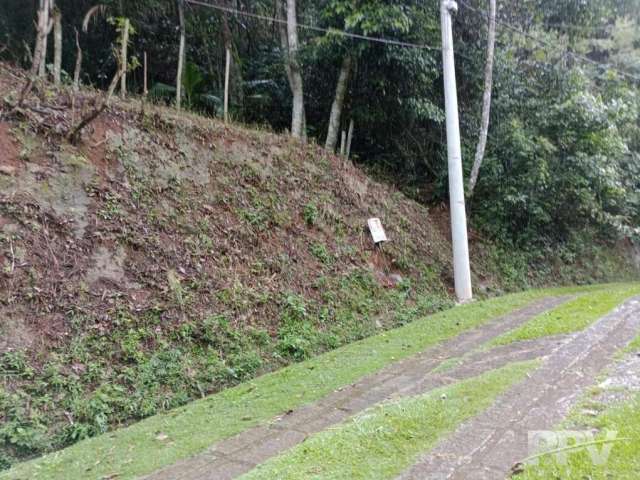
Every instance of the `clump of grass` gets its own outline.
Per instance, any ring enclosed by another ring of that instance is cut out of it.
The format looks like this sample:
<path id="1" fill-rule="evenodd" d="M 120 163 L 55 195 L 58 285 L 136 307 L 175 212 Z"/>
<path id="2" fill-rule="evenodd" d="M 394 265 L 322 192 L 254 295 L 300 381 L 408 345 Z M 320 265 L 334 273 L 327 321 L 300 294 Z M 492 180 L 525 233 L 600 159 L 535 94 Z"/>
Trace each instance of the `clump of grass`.
<path id="1" fill-rule="evenodd" d="M 307 226 L 311 227 L 317 224 L 319 217 L 319 212 L 317 207 L 315 203 L 309 202 L 304 206 L 303 213 L 303 218 Z"/>
<path id="2" fill-rule="evenodd" d="M 324 244 L 316 242 L 311 245 L 310 251 L 315 258 L 323 264 L 328 265 L 333 262 L 333 258 Z"/>

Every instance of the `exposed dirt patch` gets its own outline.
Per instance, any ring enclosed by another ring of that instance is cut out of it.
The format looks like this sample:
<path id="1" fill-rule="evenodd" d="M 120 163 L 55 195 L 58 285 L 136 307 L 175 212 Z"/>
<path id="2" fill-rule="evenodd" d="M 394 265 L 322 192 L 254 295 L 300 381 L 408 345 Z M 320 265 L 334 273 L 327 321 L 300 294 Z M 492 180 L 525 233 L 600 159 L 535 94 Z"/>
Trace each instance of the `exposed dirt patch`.
<path id="1" fill-rule="evenodd" d="M 21 350 L 31 348 L 35 340 L 41 337 L 25 322 L 25 314 L 15 309 L 4 308 L 0 312 L 0 354 L 10 350 Z"/>
<path id="2" fill-rule="evenodd" d="M 124 249 L 121 246 L 113 250 L 101 245 L 93 254 L 91 261 L 93 265 L 86 273 L 85 278 L 86 283 L 91 285 L 100 280 L 104 280 L 112 282 L 119 285 L 125 282 L 125 275 L 124 264 L 126 256 Z"/>
<path id="3" fill-rule="evenodd" d="M 11 125 L 3 121 L 0 121 L 0 175 L 15 175 L 19 166 L 19 150 L 17 142 L 10 131 Z"/>
<path id="4" fill-rule="evenodd" d="M 82 145 L 80 149 L 84 155 L 89 161 L 103 177 L 108 177 L 113 169 L 117 168 L 118 164 L 117 159 L 113 156 L 107 154 L 107 144 L 111 135 L 120 135 L 123 129 L 117 119 L 108 114 L 106 114 L 96 120 L 91 126 L 88 137 Z"/>

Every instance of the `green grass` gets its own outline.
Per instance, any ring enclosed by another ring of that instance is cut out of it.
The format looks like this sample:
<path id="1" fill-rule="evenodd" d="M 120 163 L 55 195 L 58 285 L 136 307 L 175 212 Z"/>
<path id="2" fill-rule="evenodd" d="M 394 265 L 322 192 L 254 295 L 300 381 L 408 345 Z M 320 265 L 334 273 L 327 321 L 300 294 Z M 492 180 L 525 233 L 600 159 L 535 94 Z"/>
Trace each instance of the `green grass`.
<path id="1" fill-rule="evenodd" d="M 436 367 L 433 371 L 433 373 L 442 374 L 462 365 L 466 355 L 464 356 L 453 357 L 445 360 Z"/>
<path id="2" fill-rule="evenodd" d="M 640 293 L 640 284 L 622 284 L 613 285 L 599 291 L 594 291 L 583 295 L 554 309 L 536 316 L 524 325 L 512 331 L 498 337 L 489 343 L 489 346 L 504 345 L 519 341 L 536 339 L 543 337 L 571 333 L 585 329 L 595 321 L 605 315 L 627 299 Z"/>
<path id="3" fill-rule="evenodd" d="M 582 416 L 574 417 L 568 428 L 575 430 L 597 429 L 599 433 L 594 436 L 594 441 L 602 441 L 607 439 L 605 432 L 609 431 L 617 432 L 617 439 L 622 440 L 611 444 L 610 455 L 605 463 L 601 465 L 595 465 L 587 451 L 572 451 L 568 456 L 568 462 L 564 465 L 559 465 L 554 456 L 548 455 L 540 458 L 538 465 L 526 467 L 525 472 L 513 478 L 518 480 L 555 479 L 624 480 L 637 480 L 640 476 L 640 395 L 631 401 L 624 404 L 608 408 L 594 419 Z M 598 452 L 602 450 L 603 445 L 596 445 Z"/>
<path id="4" fill-rule="evenodd" d="M 414 463 L 417 456 L 433 447 L 438 440 L 453 430 L 462 422 L 490 406 L 498 395 L 520 380 L 539 363 L 534 361 L 513 364 L 449 386 L 437 389 L 420 396 L 403 399 L 397 402 L 381 404 L 365 411 L 337 427 L 317 434 L 280 456 L 272 459 L 245 475 L 241 480 L 312 479 L 390 479 Z"/>
<path id="5" fill-rule="evenodd" d="M 640 335 L 637 335 L 633 341 L 625 348 L 624 353 L 633 352 L 640 350 Z"/>
<path id="6" fill-rule="evenodd" d="M 251 427 L 265 422 L 279 414 L 321 398 L 337 388 L 352 383 L 360 377 L 375 372 L 393 361 L 412 355 L 438 343 L 546 296 L 589 291 L 596 293 L 603 287 L 587 287 L 530 291 L 461 306 L 426 317 L 400 328 L 350 344 L 304 362 L 299 363 L 165 413 L 148 418 L 126 428 L 82 441 L 68 448 L 16 466 L 0 475 L 0 479 L 97 479 L 118 473 L 118 480 L 133 478 L 150 472 L 202 451 L 214 443 Z M 156 439 L 160 433 L 167 437 L 164 441 Z"/>

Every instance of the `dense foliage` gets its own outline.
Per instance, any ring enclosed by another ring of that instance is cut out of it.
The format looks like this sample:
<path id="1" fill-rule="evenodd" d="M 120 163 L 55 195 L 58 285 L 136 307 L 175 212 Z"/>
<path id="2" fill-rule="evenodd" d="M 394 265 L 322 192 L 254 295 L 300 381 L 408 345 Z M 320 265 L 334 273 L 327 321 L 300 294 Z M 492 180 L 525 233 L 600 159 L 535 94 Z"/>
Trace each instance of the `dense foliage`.
<path id="1" fill-rule="evenodd" d="M 493 108 L 487 154 L 472 205 L 474 223 L 507 243 L 548 244 L 572 242 L 579 231 L 612 239 L 638 236 L 639 205 L 640 135 L 638 126 L 640 58 L 637 0 L 560 1 L 530 0 L 513 5 L 499 5 Z M 340 64 L 346 54 L 355 59 L 341 123 L 344 130 L 352 119 L 356 125 L 353 150 L 357 159 L 420 199 L 437 202 L 446 199 L 446 173 L 440 50 L 358 40 L 300 27 L 308 135 L 323 142 Z M 186 106 L 220 116 L 224 77 L 225 45 L 232 44 L 233 53 L 231 108 L 236 120 L 269 125 L 279 131 L 289 127 L 291 98 L 276 24 L 244 13 L 276 17 L 274 0 L 250 2 L 222 0 L 214 3 L 241 13 L 231 13 L 187 3 L 187 65 L 185 77 Z M 436 47 L 440 44 L 439 13 L 436 3 L 411 0 L 327 0 L 312 2 L 301 0 L 297 6 L 300 24 Z M 130 18 L 136 31 L 131 50 L 139 59 L 145 50 L 150 58 L 151 96 L 169 102 L 174 94 L 179 31 L 175 0 L 106 1 L 110 15 Z M 486 38 L 485 3 L 479 0 L 461 2 L 455 26 L 459 88 L 466 168 L 470 169 L 479 126 Z M 28 65 L 37 2 L 6 0 L 0 6 L 0 42 L 7 45 L 3 57 Z M 83 82 L 104 87 L 116 68 L 111 52 L 117 33 L 108 22 L 96 22 L 80 37 L 84 52 Z M 71 73 L 75 62 L 75 32 L 94 0 L 57 0 L 63 16 L 64 42 L 63 69 Z M 143 88 L 140 68 L 130 76 L 130 90 L 139 92 Z"/>

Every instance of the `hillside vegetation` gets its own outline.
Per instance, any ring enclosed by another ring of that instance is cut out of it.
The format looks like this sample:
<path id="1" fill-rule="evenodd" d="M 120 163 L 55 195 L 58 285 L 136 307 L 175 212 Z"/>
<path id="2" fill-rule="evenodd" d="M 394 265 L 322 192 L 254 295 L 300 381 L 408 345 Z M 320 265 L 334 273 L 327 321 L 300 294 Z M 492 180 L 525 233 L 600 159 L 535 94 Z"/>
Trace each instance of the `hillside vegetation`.
<path id="1" fill-rule="evenodd" d="M 72 107 L 70 89 L 41 84 L 27 111 L 3 115 L 0 126 L 0 351 L 0 467 L 68 444 L 180 405 L 271 370 L 452 306 L 452 287 L 447 208 L 421 205 L 312 143 L 303 144 L 292 139 L 150 105 L 137 100 L 117 103 L 87 129 L 80 143 L 74 147 L 61 136 L 61 128 L 77 113 Z M 551 254 L 526 264 L 532 257 L 490 242 L 472 231 L 472 265 L 475 288 L 480 297 L 536 285 L 591 282 L 633 277 L 636 273 L 627 251 L 594 244 L 581 259 Z M 5 99 L 16 98 L 24 80 L 21 72 L 0 64 L 0 89 Z M 366 229 L 366 219 L 379 216 L 391 241 L 375 250 Z M 95 94 L 85 90 L 74 101 L 75 109 L 87 109 Z"/>

